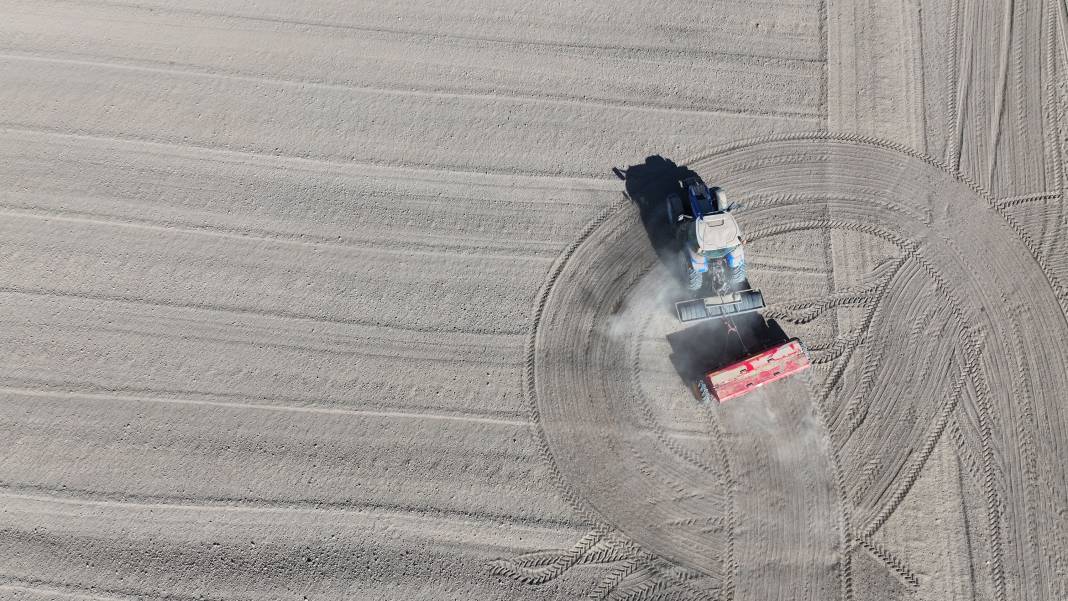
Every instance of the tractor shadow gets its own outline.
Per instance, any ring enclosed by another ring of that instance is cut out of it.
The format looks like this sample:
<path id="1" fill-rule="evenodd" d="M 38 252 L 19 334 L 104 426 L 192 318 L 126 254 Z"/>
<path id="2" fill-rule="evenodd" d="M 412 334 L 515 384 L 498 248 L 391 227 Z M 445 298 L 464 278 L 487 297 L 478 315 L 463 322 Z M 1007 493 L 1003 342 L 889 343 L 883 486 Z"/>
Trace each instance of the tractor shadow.
<path id="1" fill-rule="evenodd" d="M 756 312 L 736 316 L 731 320 L 707 320 L 668 335 L 667 339 L 671 348 L 670 360 L 675 370 L 684 382 L 695 382 L 707 373 L 725 367 L 746 357 L 786 342 L 790 339 L 775 320 L 766 320 Z"/>
<path id="2" fill-rule="evenodd" d="M 627 197 L 637 206 L 648 241 L 660 260 L 679 281 L 683 281 L 684 267 L 679 255 L 683 250 L 676 234 L 676 227 L 669 222 L 667 212 L 667 199 L 669 195 L 676 194 L 685 199 L 687 194 L 681 182 L 688 177 L 701 177 L 686 166 L 680 166 L 671 160 L 659 155 L 653 155 L 646 158 L 644 163 L 632 165 L 624 169 L 613 168 L 613 172 L 624 181 Z"/>

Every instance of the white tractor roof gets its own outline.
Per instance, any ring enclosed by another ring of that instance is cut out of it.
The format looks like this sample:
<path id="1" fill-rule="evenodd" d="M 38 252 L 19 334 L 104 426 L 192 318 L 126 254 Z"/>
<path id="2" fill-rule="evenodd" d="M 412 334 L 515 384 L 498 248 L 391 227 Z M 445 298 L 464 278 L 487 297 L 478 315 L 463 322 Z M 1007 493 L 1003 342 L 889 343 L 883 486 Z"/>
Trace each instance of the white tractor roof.
<path id="1" fill-rule="evenodd" d="M 716 250 L 734 246 L 740 243 L 740 229 L 735 220 L 729 213 L 719 213 L 712 215 L 706 215 L 695 223 L 698 244 L 701 251 Z"/>

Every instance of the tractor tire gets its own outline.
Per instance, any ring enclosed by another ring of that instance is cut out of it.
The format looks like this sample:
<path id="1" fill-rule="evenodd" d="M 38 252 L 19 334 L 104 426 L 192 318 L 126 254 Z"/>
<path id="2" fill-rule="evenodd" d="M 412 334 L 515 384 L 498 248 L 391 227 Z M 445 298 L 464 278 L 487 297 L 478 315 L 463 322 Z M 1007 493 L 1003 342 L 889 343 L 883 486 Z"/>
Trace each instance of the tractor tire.
<path id="1" fill-rule="evenodd" d="M 681 199 L 675 194 L 671 194 L 667 196 L 665 203 L 666 205 L 666 211 L 668 223 L 673 226 L 678 222 L 679 217 L 683 215 L 683 208 Z"/>
<path id="2" fill-rule="evenodd" d="M 713 187 L 709 189 L 715 210 L 719 211 L 723 211 L 727 205 L 725 193 L 720 187 Z"/>
<path id="3" fill-rule="evenodd" d="M 696 270 L 691 266 L 687 267 L 687 285 L 689 290 L 693 291 L 697 291 L 701 289 L 703 284 L 703 273 Z"/>
<path id="4" fill-rule="evenodd" d="M 713 398 L 711 393 L 706 383 L 705 384 L 704 380 L 698 382 L 696 386 L 701 402 L 707 405 L 713 404 Z"/>
<path id="5" fill-rule="evenodd" d="M 745 282 L 747 277 L 745 265 L 744 263 L 731 268 L 730 279 L 731 284 L 736 288 L 740 286 Z"/>

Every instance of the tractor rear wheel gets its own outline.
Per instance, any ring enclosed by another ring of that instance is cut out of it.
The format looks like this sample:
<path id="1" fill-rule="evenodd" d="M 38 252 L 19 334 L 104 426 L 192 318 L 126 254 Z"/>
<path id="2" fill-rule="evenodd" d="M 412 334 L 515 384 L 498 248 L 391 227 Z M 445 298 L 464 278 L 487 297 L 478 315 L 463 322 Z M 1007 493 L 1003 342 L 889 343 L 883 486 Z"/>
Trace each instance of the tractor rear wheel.
<path id="1" fill-rule="evenodd" d="M 675 225 L 684 214 L 681 200 L 676 194 L 672 194 L 667 197 L 665 202 L 666 206 L 667 220 L 670 225 Z"/>
<path id="2" fill-rule="evenodd" d="M 700 290 L 703 284 L 703 274 L 691 266 L 687 268 L 687 276 L 688 282 L 687 282 L 689 290 L 694 291 Z"/>
<path id="3" fill-rule="evenodd" d="M 703 380 L 697 383 L 697 389 L 703 403 L 708 404 L 712 404 L 713 398 L 709 389 L 705 381 Z"/>
<path id="4" fill-rule="evenodd" d="M 733 285 L 740 286 L 746 279 L 746 271 L 744 263 L 743 263 L 730 268 L 730 280 Z"/>

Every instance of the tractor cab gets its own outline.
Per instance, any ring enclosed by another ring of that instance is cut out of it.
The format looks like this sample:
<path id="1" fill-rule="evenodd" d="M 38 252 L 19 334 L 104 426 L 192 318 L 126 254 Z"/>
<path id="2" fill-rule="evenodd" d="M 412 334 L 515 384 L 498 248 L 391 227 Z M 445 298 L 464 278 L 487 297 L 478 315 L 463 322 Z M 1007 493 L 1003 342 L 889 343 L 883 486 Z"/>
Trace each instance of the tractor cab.
<path id="1" fill-rule="evenodd" d="M 734 204 L 727 205 L 724 192 L 718 187 L 710 188 L 697 177 L 691 177 L 683 180 L 682 185 L 686 192 L 687 199 L 685 203 L 678 194 L 670 194 L 667 199 L 668 218 L 670 222 L 677 224 L 687 221 L 699 221 L 708 217 L 725 215 L 734 208 Z"/>
<path id="2" fill-rule="evenodd" d="M 692 252 L 699 253 L 706 258 L 715 259 L 727 257 L 741 248 L 742 242 L 740 228 L 733 216 L 727 213 L 720 213 L 702 216 L 687 233 L 687 245 Z"/>
<path id="3" fill-rule="evenodd" d="M 706 215 L 712 215 L 721 211 L 723 196 L 722 190 L 718 188 L 711 189 L 697 178 L 693 177 L 687 179 L 683 182 L 687 192 L 693 216 L 697 219 L 699 219 Z"/>

